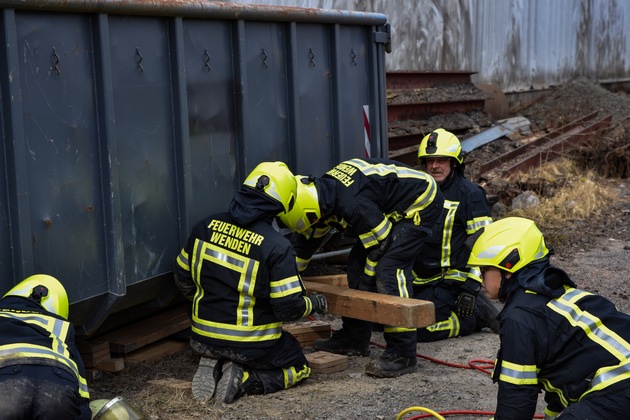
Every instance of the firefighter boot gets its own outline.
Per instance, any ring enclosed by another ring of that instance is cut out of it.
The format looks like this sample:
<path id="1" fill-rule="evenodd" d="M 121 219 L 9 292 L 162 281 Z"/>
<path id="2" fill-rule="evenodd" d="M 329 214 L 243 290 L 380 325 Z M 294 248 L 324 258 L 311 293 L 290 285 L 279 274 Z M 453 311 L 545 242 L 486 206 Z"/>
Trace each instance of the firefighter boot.
<path id="1" fill-rule="evenodd" d="M 481 331 L 481 329 L 485 327 L 490 328 L 494 333 L 499 333 L 499 322 L 498 318 L 499 312 L 495 305 L 487 296 L 484 292 L 480 292 L 477 297 L 476 304 L 474 312 L 476 321 L 476 331 Z"/>
<path id="2" fill-rule="evenodd" d="M 351 355 L 368 356 L 369 352 L 368 343 L 364 344 L 355 339 L 348 331 L 347 329 L 342 328 L 342 329 L 335 331 L 329 339 L 316 339 L 312 347 L 316 350 L 321 351 L 325 351 L 330 353 Z"/>
<path id="3" fill-rule="evenodd" d="M 205 357 L 201 357 L 198 369 L 193 378 L 192 385 L 192 394 L 195 399 L 201 402 L 209 401 L 213 398 L 216 385 L 219 380 L 221 373 L 222 361 L 215 359 Z"/>
<path id="4" fill-rule="evenodd" d="M 222 374 L 216 386 L 216 393 L 215 398 L 225 403 L 229 404 L 235 399 L 243 395 L 244 391 L 242 387 L 244 372 L 242 367 L 236 363 L 231 361 L 226 361 L 222 367 Z"/>
<path id="5" fill-rule="evenodd" d="M 388 378 L 400 376 L 409 373 L 414 373 L 417 369 L 417 360 L 415 356 L 413 357 L 404 356 L 385 350 L 378 360 L 375 362 L 371 362 L 366 365 L 366 373 L 370 376 L 382 378 Z"/>

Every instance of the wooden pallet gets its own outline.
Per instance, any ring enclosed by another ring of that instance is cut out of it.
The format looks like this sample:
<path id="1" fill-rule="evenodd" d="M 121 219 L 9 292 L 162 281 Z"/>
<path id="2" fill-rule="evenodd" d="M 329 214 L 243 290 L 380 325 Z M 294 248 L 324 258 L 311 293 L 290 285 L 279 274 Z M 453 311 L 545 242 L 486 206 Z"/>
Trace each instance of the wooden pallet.
<path id="1" fill-rule="evenodd" d="M 188 314 L 189 303 L 162 311 L 150 317 L 108 333 L 77 342 L 77 346 L 87 369 L 88 378 L 97 379 L 99 371 L 116 372 L 124 369 L 128 363 L 152 363 L 164 357 L 182 351 L 188 347 L 188 341 L 174 340 L 169 337 L 190 328 L 190 320 Z"/>

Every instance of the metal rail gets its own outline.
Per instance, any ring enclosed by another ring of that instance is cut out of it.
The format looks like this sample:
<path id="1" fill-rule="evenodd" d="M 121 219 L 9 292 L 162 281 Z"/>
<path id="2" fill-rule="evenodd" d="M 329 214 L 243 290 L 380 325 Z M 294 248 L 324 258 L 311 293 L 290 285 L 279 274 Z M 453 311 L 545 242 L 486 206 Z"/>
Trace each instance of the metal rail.
<path id="1" fill-rule="evenodd" d="M 234 20 L 277 21 L 292 22 L 310 22 L 340 24 L 383 25 L 387 23 L 387 18 L 384 14 L 368 12 L 362 12 L 342 10 L 242 4 L 201 0 L 27 0 L 0 0 L 0 8 L 7 9 L 62 12 L 69 13 L 99 13 L 152 16 L 180 16 L 186 18 L 210 18 Z"/>
<path id="2" fill-rule="evenodd" d="M 588 140 L 595 131 L 609 127 L 612 118 L 609 114 L 599 117 L 597 112 L 583 117 L 529 143 L 502 155 L 480 167 L 479 176 L 485 178 L 493 176 L 505 176 L 524 171 L 551 161 L 563 155 Z"/>

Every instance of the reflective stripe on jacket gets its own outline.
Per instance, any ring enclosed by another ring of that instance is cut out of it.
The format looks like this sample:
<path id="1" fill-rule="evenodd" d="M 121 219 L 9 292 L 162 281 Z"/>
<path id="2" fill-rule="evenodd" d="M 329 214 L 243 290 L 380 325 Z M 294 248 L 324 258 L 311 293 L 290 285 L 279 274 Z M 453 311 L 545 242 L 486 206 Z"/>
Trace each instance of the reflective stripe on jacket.
<path id="1" fill-rule="evenodd" d="M 39 364 L 60 367 L 70 372 L 77 378 L 79 394 L 84 398 L 89 398 L 89 392 L 83 369 L 83 363 L 77 361 L 79 356 L 74 346 L 73 328 L 71 322 L 41 313 L 21 310 L 15 308 L 1 308 L 0 313 L 0 361 L 0 367 L 18 364 Z"/>

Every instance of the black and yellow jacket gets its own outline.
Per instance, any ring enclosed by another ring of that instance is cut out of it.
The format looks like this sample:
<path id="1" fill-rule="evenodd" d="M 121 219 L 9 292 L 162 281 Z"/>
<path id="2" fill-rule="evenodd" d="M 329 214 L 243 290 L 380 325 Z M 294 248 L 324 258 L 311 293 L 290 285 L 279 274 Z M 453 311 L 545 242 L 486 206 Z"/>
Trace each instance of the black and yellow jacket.
<path id="1" fill-rule="evenodd" d="M 319 223 L 310 231 L 294 242 L 298 255 L 298 261 L 301 271 L 305 268 L 312 253 L 316 251 L 319 241 L 331 227 L 350 227 L 366 249 L 376 246 L 388 236 L 394 223 L 404 219 L 412 219 L 422 229 L 431 234 L 431 227 L 421 225 L 421 213 L 437 199 L 441 200 L 442 196 L 434 179 L 429 175 L 396 161 L 384 159 L 352 159 L 340 163 L 316 180 L 318 190 L 320 207 L 322 215 Z"/>
<path id="2" fill-rule="evenodd" d="M 503 281 L 500 297 L 505 300 L 505 306 L 500 315 L 501 344 L 492 379 L 499 384 L 498 400 L 495 420 L 510 420 L 531 419 L 535 412 L 539 390 L 544 390 L 548 414 L 558 413 L 571 404 L 593 395 L 630 387 L 630 316 L 618 311 L 612 302 L 601 296 L 579 290 L 565 272 L 549 264 L 548 257 L 526 266 L 509 279 Z"/>
<path id="3" fill-rule="evenodd" d="M 24 364 L 53 366 L 63 369 L 76 379 L 77 390 L 82 412 L 89 412 L 89 395 L 84 364 L 75 344 L 75 330 L 72 323 L 55 314 L 44 310 L 41 305 L 21 296 L 7 296 L 0 301 L 0 367 Z"/>
<path id="4" fill-rule="evenodd" d="M 244 187 L 236 193 L 228 212 L 212 215 L 195 224 L 187 241 L 177 258 L 174 271 L 176 283 L 184 295 L 192 299 L 192 332 L 195 340 L 210 345 L 244 348 L 264 348 L 273 345 L 282 334 L 282 321 L 292 321 L 311 314 L 313 307 L 311 300 L 305 296 L 305 290 L 297 270 L 294 251 L 289 241 L 273 228 L 272 223 L 274 217 L 283 207 L 263 193 Z"/>
<path id="5" fill-rule="evenodd" d="M 480 288 L 481 281 L 479 269 L 475 267 L 471 270 L 467 265 L 470 250 L 465 247 L 466 239 L 478 230 L 492 222 L 491 211 L 483 188 L 465 178 L 460 172 L 458 167 L 449 178 L 440 185 L 440 189 L 445 199 L 443 216 L 432 237 L 425 242 L 419 258 L 414 262 L 415 285 L 420 286 L 442 281 L 461 288 L 475 294 Z"/>

